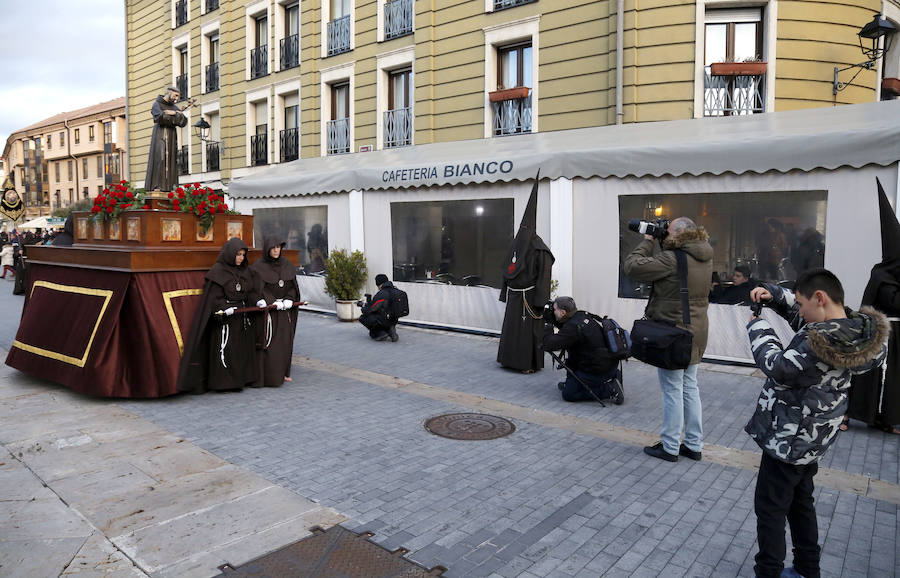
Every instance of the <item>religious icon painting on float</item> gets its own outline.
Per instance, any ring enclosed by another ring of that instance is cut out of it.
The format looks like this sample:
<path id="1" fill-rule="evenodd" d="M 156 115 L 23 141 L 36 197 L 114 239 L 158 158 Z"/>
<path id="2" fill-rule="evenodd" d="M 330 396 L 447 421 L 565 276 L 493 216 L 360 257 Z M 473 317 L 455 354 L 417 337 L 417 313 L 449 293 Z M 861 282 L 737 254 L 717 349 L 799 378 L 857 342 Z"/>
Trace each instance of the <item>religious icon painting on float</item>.
<path id="1" fill-rule="evenodd" d="M 181 220 L 177 219 L 162 219 L 161 222 L 162 241 L 171 241 L 176 242 L 181 241 Z"/>
<path id="2" fill-rule="evenodd" d="M 76 219 L 76 235 L 78 239 L 86 240 L 88 237 L 88 217 Z"/>
<path id="3" fill-rule="evenodd" d="M 243 240 L 243 222 L 227 222 L 227 237 L 228 239 L 236 237 Z"/>
<path id="4" fill-rule="evenodd" d="M 203 228 L 199 223 L 196 230 L 196 241 L 203 242 L 213 242 L 213 235 L 214 227 L 210 226 L 204 233 Z"/>
<path id="5" fill-rule="evenodd" d="M 131 217 L 126 220 L 126 239 L 129 241 L 140 241 L 140 219 L 137 217 Z"/>
<path id="6" fill-rule="evenodd" d="M 121 240 L 121 226 L 120 219 L 114 219 L 109 222 L 108 240 Z"/>
<path id="7" fill-rule="evenodd" d="M 101 220 L 94 220 L 92 227 L 92 235 L 94 240 L 102 240 L 104 237 L 104 222 Z"/>

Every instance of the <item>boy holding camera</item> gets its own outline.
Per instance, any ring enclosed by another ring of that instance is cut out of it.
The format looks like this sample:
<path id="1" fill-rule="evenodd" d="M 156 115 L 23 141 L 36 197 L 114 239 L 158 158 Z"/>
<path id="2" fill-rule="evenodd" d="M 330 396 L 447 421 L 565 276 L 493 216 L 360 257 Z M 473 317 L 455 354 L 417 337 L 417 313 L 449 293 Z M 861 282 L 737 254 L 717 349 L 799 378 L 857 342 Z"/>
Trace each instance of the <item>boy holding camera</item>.
<path id="1" fill-rule="evenodd" d="M 813 478 L 818 468 L 818 462 L 835 439 L 848 405 L 847 399 L 851 375 L 868 371 L 880 365 L 885 357 L 889 326 L 885 316 L 868 306 L 857 312 L 843 306 L 844 294 L 839 279 L 827 269 L 813 269 L 803 273 L 796 281 L 794 294 L 776 285 L 765 284 L 752 290 L 750 296 L 753 303 L 764 303 L 788 321 L 796 333 L 785 348 L 770 324 L 759 316 L 759 309 L 755 307 L 747 326 L 752 352 L 757 365 L 767 376 L 754 414 L 744 429 L 763 450 L 757 481 L 754 504 L 756 514 L 759 551 L 754 569 L 758 577 L 782 577 L 785 554 L 785 519 L 789 521 L 794 549 L 794 570 L 788 569 L 784 575 L 818 578 L 820 551 L 813 495 Z"/>

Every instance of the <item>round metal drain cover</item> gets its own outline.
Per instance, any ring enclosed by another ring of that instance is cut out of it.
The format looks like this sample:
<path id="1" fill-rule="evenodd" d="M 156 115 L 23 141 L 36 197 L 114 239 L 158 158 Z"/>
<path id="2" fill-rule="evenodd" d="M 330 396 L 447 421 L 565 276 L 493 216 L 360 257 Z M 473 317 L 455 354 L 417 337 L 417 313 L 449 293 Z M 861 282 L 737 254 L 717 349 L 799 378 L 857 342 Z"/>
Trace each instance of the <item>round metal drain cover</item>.
<path id="1" fill-rule="evenodd" d="M 430 433 L 451 439 L 464 440 L 486 440 L 499 438 L 510 434 L 515 431 L 515 425 L 510 421 L 500 417 L 485 414 L 469 413 L 455 413 L 442 415 L 430 418 L 425 422 L 424 426 Z"/>

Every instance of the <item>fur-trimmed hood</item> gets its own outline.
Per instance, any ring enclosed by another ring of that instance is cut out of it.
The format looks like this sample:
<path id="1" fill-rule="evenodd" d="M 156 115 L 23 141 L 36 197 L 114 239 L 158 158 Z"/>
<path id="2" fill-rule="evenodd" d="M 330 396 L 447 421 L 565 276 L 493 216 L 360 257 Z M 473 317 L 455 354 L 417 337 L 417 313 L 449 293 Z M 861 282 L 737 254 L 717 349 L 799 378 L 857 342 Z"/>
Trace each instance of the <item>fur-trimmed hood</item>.
<path id="1" fill-rule="evenodd" d="M 858 312 L 847 309 L 847 318 L 831 320 L 807 325 L 808 339 L 813 352 L 822 360 L 832 366 L 851 369 L 864 366 L 877 356 L 888 339 L 890 332 L 890 324 L 885 315 L 871 307 L 865 305 Z"/>
<path id="2" fill-rule="evenodd" d="M 710 261 L 713 256 L 713 251 L 711 246 L 708 242 L 710 237 L 703 227 L 699 227 L 695 229 L 686 229 L 669 236 L 663 241 L 663 249 L 669 250 L 678 249 L 682 249 L 700 262 Z"/>

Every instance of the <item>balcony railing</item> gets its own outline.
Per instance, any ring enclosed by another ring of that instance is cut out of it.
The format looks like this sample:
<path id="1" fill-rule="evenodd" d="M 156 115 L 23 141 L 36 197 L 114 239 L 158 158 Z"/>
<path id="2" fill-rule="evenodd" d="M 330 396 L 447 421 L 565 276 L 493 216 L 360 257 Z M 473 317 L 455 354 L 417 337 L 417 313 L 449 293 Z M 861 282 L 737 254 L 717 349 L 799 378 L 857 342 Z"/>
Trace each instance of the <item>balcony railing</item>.
<path id="1" fill-rule="evenodd" d="M 413 19 L 413 0 L 390 0 L 385 3 L 384 10 L 385 28 L 385 38 L 390 39 L 410 34 L 412 33 Z"/>
<path id="2" fill-rule="evenodd" d="M 347 15 L 328 22 L 327 27 L 327 55 L 330 56 L 346 52 L 350 50 L 350 16 Z"/>
<path id="3" fill-rule="evenodd" d="M 251 78 L 253 79 L 268 75 L 267 63 L 268 64 L 268 45 L 261 45 L 251 50 Z"/>
<path id="4" fill-rule="evenodd" d="M 528 97 L 500 101 L 491 103 L 493 122 L 493 135 L 499 136 L 526 133 L 530 133 L 532 129 L 532 111 L 531 92 L 529 91 Z"/>
<path id="5" fill-rule="evenodd" d="M 176 77 L 176 82 L 175 84 L 180 93 L 180 100 L 185 100 L 189 98 L 188 91 L 188 77 L 186 73 Z"/>
<path id="6" fill-rule="evenodd" d="M 206 0 L 206 12 L 211 12 L 219 8 L 219 0 Z"/>
<path id="7" fill-rule="evenodd" d="M 350 152 L 350 127 L 348 118 L 333 120 L 327 122 L 327 154 L 342 154 Z"/>
<path id="8" fill-rule="evenodd" d="M 206 145 L 206 171 L 211 172 L 220 170 L 220 143 L 216 142 L 208 142 Z"/>
<path id="9" fill-rule="evenodd" d="M 251 166 L 267 165 L 268 161 L 268 155 L 267 144 L 268 140 L 267 133 L 261 133 L 263 134 L 251 135 Z"/>
<path id="10" fill-rule="evenodd" d="M 529 3 L 536 1 L 537 0 L 494 0 L 494 10 L 499 10 L 513 7 Z"/>
<path id="11" fill-rule="evenodd" d="M 182 26 L 188 22 L 187 0 L 178 0 L 175 5 L 175 10 L 176 12 L 175 16 L 176 23 L 176 27 Z"/>
<path id="12" fill-rule="evenodd" d="M 190 173 L 190 159 L 188 145 L 182 145 L 177 152 L 177 166 L 179 175 L 186 175 Z"/>
<path id="13" fill-rule="evenodd" d="M 299 66 L 299 36 L 296 34 L 280 39 L 280 69 L 284 70 Z"/>
<path id="14" fill-rule="evenodd" d="M 299 158 L 299 133 L 297 128 L 291 128 L 280 131 L 280 162 L 286 162 L 296 160 Z"/>
<path id="15" fill-rule="evenodd" d="M 206 66 L 205 70 L 206 74 L 206 93 L 218 91 L 219 89 L 219 64 L 217 61 Z"/>
<path id="16" fill-rule="evenodd" d="M 384 111 L 384 147 L 388 148 L 412 145 L 412 133 L 413 117 L 411 108 L 408 107 L 399 109 Z"/>
<path id="17" fill-rule="evenodd" d="M 710 75 L 708 68 L 705 77 L 704 104 L 704 116 L 720 116 L 756 114 L 765 112 L 765 75 L 746 75 L 730 76 Z"/>

